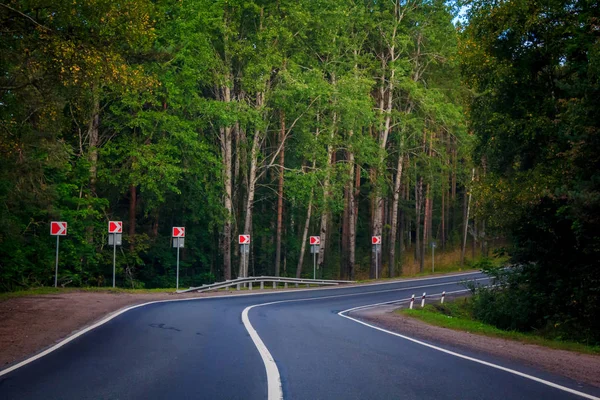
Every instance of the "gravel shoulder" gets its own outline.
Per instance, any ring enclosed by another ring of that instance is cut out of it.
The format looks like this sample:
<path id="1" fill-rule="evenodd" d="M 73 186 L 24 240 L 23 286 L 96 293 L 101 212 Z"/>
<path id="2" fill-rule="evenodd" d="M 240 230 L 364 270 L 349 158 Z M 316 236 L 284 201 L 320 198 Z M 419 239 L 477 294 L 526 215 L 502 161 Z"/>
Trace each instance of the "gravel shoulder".
<path id="1" fill-rule="evenodd" d="M 247 291 L 231 290 L 207 293 L 188 293 L 184 294 L 162 293 L 133 294 L 129 293 L 77 292 L 43 295 L 35 295 L 12 298 L 0 301 L 0 371 L 32 355 L 42 351 L 69 336 L 101 319 L 109 314 L 129 306 L 160 300 L 172 300 L 186 298 L 200 298 L 230 295 L 248 294 Z M 252 293 L 273 293 L 273 290 L 259 290 L 252 290 Z"/>
<path id="2" fill-rule="evenodd" d="M 600 356 L 591 355 L 555 349 L 503 339 L 484 336 L 431 325 L 421 321 L 393 312 L 398 309 L 397 305 L 358 310 L 349 314 L 354 317 L 391 331 L 434 342 L 453 346 L 505 358 L 572 379 L 576 381 L 600 387 Z"/>

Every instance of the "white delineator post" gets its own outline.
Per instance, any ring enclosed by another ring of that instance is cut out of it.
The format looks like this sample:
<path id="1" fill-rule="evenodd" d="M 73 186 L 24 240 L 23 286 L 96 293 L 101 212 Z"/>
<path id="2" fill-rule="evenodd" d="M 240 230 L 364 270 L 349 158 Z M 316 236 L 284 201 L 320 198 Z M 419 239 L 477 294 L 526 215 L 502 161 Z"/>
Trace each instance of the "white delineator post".
<path id="1" fill-rule="evenodd" d="M 410 305 L 409 308 L 412 309 L 413 309 L 414 299 L 415 301 L 415 295 L 413 294 L 410 301 Z"/>
<path id="2" fill-rule="evenodd" d="M 445 294 L 446 294 L 444 290 L 441 297 L 441 304 L 445 303 L 444 302 Z"/>
<path id="3" fill-rule="evenodd" d="M 424 292 L 422 296 L 421 307 L 423 308 L 425 304 L 426 293 Z"/>

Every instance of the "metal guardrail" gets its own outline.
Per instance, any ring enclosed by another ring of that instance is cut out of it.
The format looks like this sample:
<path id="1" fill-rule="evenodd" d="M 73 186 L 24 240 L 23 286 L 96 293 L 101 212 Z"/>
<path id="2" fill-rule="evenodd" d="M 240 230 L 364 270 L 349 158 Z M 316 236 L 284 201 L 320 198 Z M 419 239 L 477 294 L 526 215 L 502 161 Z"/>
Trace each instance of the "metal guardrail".
<path id="1" fill-rule="evenodd" d="M 184 290 L 177 291 L 177 293 L 198 292 L 198 293 L 236 286 L 237 290 L 240 290 L 241 286 L 247 284 L 250 291 L 253 287 L 253 283 L 260 283 L 260 289 L 264 289 L 265 282 L 273 282 L 273 289 L 277 288 L 278 284 L 283 283 L 285 288 L 287 288 L 289 284 L 293 284 L 297 287 L 301 284 L 306 284 L 308 288 L 311 285 L 322 285 L 329 286 L 343 284 L 355 283 L 355 281 L 335 280 L 304 279 L 300 278 L 277 277 L 269 276 L 261 276 L 259 277 L 253 277 L 239 278 L 207 285 L 203 285 L 199 287 L 194 287 Z"/>

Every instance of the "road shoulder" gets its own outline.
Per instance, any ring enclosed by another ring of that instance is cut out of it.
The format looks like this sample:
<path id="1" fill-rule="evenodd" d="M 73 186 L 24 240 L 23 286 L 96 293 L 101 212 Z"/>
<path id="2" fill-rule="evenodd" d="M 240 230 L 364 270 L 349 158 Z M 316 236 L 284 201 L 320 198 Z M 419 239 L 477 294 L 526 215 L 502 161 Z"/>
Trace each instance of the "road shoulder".
<path id="1" fill-rule="evenodd" d="M 142 294 L 77 291 L 44 295 L 35 295 L 10 298 L 0 302 L 0 361 L 0 371 L 50 347 L 90 325 L 124 308 L 153 301 L 175 300 L 190 298 L 202 298 L 229 295 L 251 294 L 246 291 L 229 290 L 220 292 L 179 294 L 169 293 L 140 293 Z M 254 290 L 252 294 L 274 292 L 266 290 Z"/>
<path id="2" fill-rule="evenodd" d="M 395 306 L 384 306 L 353 311 L 348 315 L 388 330 L 416 338 L 492 355 L 496 357 L 501 357 L 572 379 L 576 381 L 600 387 L 600 356 L 584 354 L 562 350 L 552 349 L 536 345 L 517 342 L 505 339 L 495 338 L 434 326 L 418 320 L 393 312 L 399 308 Z"/>

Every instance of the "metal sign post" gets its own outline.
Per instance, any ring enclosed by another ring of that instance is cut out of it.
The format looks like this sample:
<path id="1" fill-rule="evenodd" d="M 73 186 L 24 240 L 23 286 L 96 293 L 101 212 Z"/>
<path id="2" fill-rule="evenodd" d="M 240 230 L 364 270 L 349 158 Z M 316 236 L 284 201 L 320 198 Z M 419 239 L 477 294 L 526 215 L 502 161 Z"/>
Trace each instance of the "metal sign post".
<path id="1" fill-rule="evenodd" d="M 51 221 L 50 228 L 50 233 L 52 236 L 56 236 L 56 247 L 55 270 L 55 274 L 54 287 L 57 288 L 58 265 L 59 255 L 59 240 L 60 236 L 67 236 L 67 222 L 61 221 Z"/>
<path id="2" fill-rule="evenodd" d="M 248 277 L 248 259 L 247 261 L 248 256 L 245 254 L 249 254 L 249 247 L 251 240 L 251 236 L 248 234 L 239 234 L 238 241 L 240 245 L 240 249 L 243 255 L 242 264 L 242 277 Z"/>
<path id="3" fill-rule="evenodd" d="M 175 238 L 175 240 L 177 243 L 177 249 L 176 268 L 176 290 L 178 290 L 179 284 L 179 262 L 180 256 L 179 258 L 180 253 L 179 246 L 179 238 Z"/>
<path id="4" fill-rule="evenodd" d="M 316 279 L 316 252 L 317 254 L 316 247 L 318 246 L 315 246 L 315 251 L 313 253 L 313 279 L 317 280 Z"/>
<path id="5" fill-rule="evenodd" d="M 112 287 L 115 288 L 116 286 L 115 281 L 116 283 L 116 246 L 121 245 L 122 235 L 122 221 L 109 221 L 108 226 L 109 241 L 109 245 L 113 244 L 113 272 Z"/>
<path id="6" fill-rule="evenodd" d="M 372 236 L 372 240 L 373 250 L 375 253 L 375 260 L 376 274 L 375 279 L 378 279 L 379 263 L 379 259 L 378 254 L 380 250 L 381 246 L 381 236 Z"/>
<path id="7" fill-rule="evenodd" d="M 116 239 L 115 241 L 113 237 L 113 272 L 112 287 L 115 288 L 116 286 Z"/>
<path id="8" fill-rule="evenodd" d="M 56 252 L 55 271 L 55 275 L 54 286 L 56 289 L 57 285 L 58 265 L 59 255 L 59 240 L 60 236 L 58 234 L 56 237 Z"/>
<path id="9" fill-rule="evenodd" d="M 310 236 L 309 241 L 310 246 L 311 244 L 311 252 L 313 255 L 313 279 L 316 279 L 316 254 L 319 253 L 320 249 L 320 236 Z"/>
<path id="10" fill-rule="evenodd" d="M 176 269 L 176 291 L 178 291 L 179 283 L 179 276 L 180 252 L 180 248 L 184 247 L 185 227 L 173 227 L 172 232 L 173 242 L 173 246 L 177 248 Z"/>
<path id="11" fill-rule="evenodd" d="M 313 254 L 313 279 L 316 279 L 316 255 L 319 253 L 320 249 L 320 245 L 318 244 L 311 244 L 311 254 Z"/>

